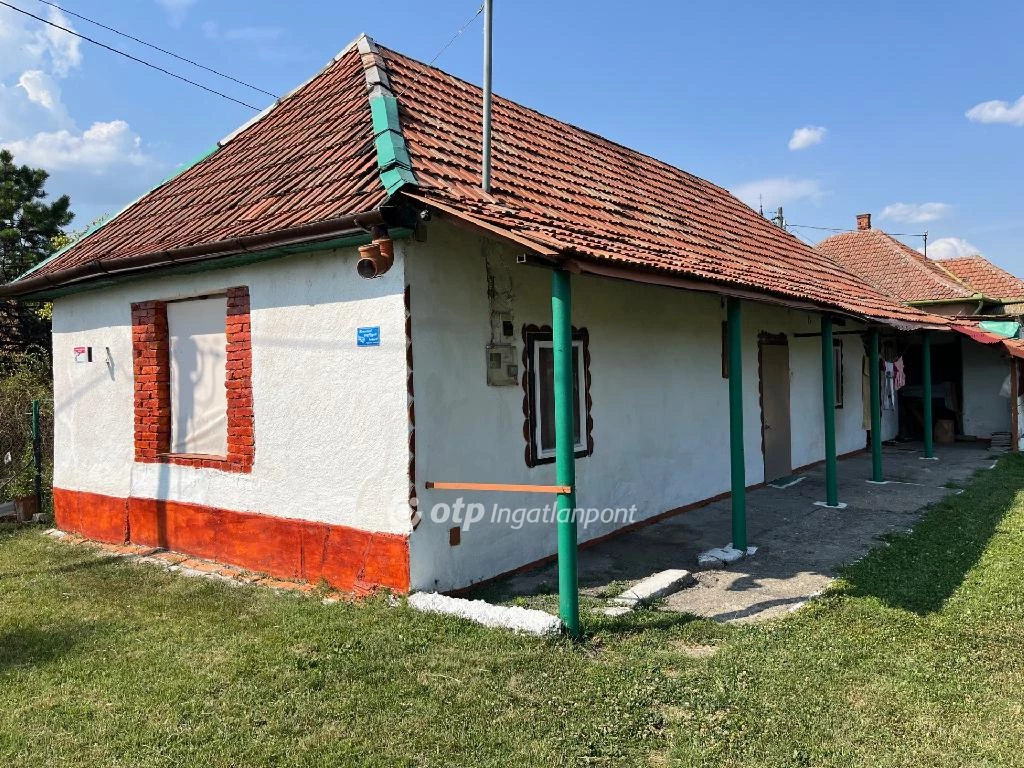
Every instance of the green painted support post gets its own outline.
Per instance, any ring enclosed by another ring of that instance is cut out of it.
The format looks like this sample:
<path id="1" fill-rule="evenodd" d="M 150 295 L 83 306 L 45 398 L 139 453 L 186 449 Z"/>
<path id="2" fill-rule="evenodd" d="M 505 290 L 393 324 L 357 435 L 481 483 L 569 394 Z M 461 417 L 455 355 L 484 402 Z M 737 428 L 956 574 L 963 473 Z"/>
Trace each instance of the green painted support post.
<path id="1" fill-rule="evenodd" d="M 558 269 L 552 271 L 552 318 L 555 418 L 556 478 L 559 485 L 571 487 L 571 493 L 557 495 L 556 501 L 560 616 L 563 624 L 571 636 L 579 636 L 579 623 L 575 476 L 574 401 L 574 379 L 572 333 L 571 283 L 569 273 Z"/>
<path id="2" fill-rule="evenodd" d="M 872 328 L 869 333 L 870 398 L 871 432 L 872 482 L 883 482 L 881 419 L 881 401 L 879 346 L 879 332 L 878 328 Z"/>
<path id="3" fill-rule="evenodd" d="M 747 547 L 744 438 L 743 415 L 742 366 L 742 330 L 741 303 L 738 298 L 727 298 L 728 357 L 730 433 L 732 536 L 733 547 L 745 551 Z"/>
<path id="4" fill-rule="evenodd" d="M 32 411 L 31 415 L 33 463 L 34 467 L 34 492 L 36 500 L 36 513 L 42 513 L 42 452 L 40 426 L 40 401 L 37 399 L 32 401 Z"/>
<path id="5" fill-rule="evenodd" d="M 835 423 L 835 376 L 833 334 L 833 322 L 830 316 L 822 314 L 821 327 L 821 337 L 823 400 L 826 485 L 826 504 L 831 507 L 839 506 L 837 480 L 837 469 Z"/>
<path id="6" fill-rule="evenodd" d="M 934 458 L 933 437 L 933 411 L 931 359 L 931 335 L 925 331 L 922 343 L 922 370 L 923 392 L 924 450 L 925 458 Z"/>

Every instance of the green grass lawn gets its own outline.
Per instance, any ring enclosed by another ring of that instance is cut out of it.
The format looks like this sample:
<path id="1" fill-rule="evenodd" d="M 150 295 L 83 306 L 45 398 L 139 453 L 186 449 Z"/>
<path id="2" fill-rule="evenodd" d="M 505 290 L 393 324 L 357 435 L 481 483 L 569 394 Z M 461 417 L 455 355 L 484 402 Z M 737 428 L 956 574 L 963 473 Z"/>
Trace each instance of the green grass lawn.
<path id="1" fill-rule="evenodd" d="M 387 600 L 325 606 L 312 598 L 178 577 L 152 567 L 121 562 L 43 537 L 37 529 L 0 529 L 0 754 L 3 766 L 226 766 L 447 765 L 999 766 L 1024 764 L 1024 483 L 1024 458 L 1008 457 L 964 491 L 933 508 L 913 533 L 897 536 L 845 572 L 845 578 L 826 596 L 785 620 L 733 628 L 649 610 L 616 620 L 588 614 L 584 642 L 527 638 L 389 606 Z"/>

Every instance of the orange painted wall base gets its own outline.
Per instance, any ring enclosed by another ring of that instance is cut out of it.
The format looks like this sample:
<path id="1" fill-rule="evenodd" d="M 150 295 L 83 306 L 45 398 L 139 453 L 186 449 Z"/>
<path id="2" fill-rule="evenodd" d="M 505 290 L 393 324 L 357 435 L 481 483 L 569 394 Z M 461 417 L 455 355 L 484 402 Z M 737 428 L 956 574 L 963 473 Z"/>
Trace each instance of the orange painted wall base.
<path id="1" fill-rule="evenodd" d="M 336 589 L 360 593 L 381 587 L 408 593 L 410 583 L 408 538 L 402 535 L 370 532 L 344 526 L 221 509 L 186 503 L 138 498 L 120 498 L 54 488 L 55 522 L 60 529 L 75 532 L 88 538 L 109 543 L 132 543 L 162 548 L 235 565 L 290 580 L 324 581 Z"/>

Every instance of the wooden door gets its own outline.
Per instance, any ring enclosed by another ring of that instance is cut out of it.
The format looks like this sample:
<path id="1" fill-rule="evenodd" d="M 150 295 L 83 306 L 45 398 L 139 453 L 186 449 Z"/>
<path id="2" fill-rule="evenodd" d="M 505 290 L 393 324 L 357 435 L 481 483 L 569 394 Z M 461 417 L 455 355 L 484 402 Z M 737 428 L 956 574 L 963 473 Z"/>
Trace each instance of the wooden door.
<path id="1" fill-rule="evenodd" d="M 792 470 L 791 462 L 792 456 L 791 441 L 789 352 L 787 340 L 783 337 L 761 338 L 759 347 L 760 367 L 760 381 L 764 467 L 764 481 L 769 482 L 789 475 Z"/>

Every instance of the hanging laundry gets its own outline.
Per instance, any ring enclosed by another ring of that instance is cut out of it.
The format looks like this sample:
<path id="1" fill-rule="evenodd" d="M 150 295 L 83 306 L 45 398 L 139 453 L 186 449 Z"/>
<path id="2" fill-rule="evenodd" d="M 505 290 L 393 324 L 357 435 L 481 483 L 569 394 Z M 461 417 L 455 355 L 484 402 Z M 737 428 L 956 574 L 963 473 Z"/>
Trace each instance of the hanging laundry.
<path id="1" fill-rule="evenodd" d="M 883 381 L 882 406 L 884 410 L 895 410 L 896 402 L 896 387 L 895 383 L 896 377 L 896 372 L 895 363 L 884 362 L 883 367 Z"/>
<path id="2" fill-rule="evenodd" d="M 900 357 L 893 362 L 894 376 L 894 389 L 898 390 L 906 385 L 906 378 L 903 359 Z"/>

